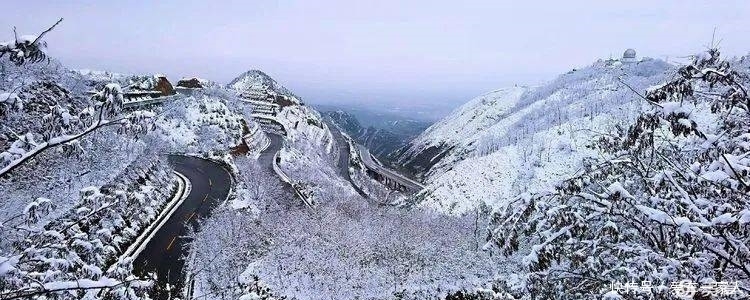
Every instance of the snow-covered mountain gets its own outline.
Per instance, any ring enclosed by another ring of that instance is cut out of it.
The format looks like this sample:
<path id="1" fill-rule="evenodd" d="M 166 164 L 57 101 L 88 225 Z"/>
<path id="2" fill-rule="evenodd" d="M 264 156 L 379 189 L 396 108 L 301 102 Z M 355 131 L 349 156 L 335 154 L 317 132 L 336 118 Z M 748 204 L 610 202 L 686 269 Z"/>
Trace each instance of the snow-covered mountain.
<path id="1" fill-rule="evenodd" d="M 255 114 L 266 114 L 265 121 L 270 119 L 282 126 L 286 132 L 284 145 L 279 153 L 279 166 L 299 188 L 311 191 L 314 195 L 308 200 L 315 201 L 323 199 L 332 190 L 342 188 L 348 188 L 347 193 L 355 193 L 347 183 L 337 176 L 334 166 L 335 158 L 335 142 L 331 132 L 323 120 L 319 112 L 310 107 L 305 105 L 290 91 L 265 73 L 259 70 L 251 70 L 241 74 L 229 83 L 228 88 L 236 93 L 240 101 L 250 106 L 256 105 L 260 102 L 279 104 L 278 112 L 270 113 L 258 110 Z"/>
<path id="2" fill-rule="evenodd" d="M 530 88 L 519 86 L 493 91 L 473 99 L 460 107 L 440 121 L 434 124 L 410 143 L 399 155 L 402 162 L 418 174 L 423 173 L 453 149 L 475 136 L 480 135 L 487 129 L 509 115 L 511 110 L 517 103 L 520 98 Z"/>
<path id="3" fill-rule="evenodd" d="M 229 83 L 228 87 L 241 93 L 252 90 L 269 90 L 281 95 L 285 95 L 297 98 L 293 93 L 261 70 L 254 69 L 245 72 L 241 74 Z"/>
<path id="4" fill-rule="evenodd" d="M 420 196 L 423 204 L 444 211 L 458 213 L 471 209 L 481 201 L 491 205 L 501 205 L 509 198 L 524 192 L 532 192 L 567 177 L 577 170 L 583 158 L 597 154 L 587 147 L 586 141 L 600 130 L 631 119 L 641 110 L 641 98 L 632 90 L 641 91 L 662 81 L 673 72 L 674 67 L 664 61 L 646 58 L 638 62 L 624 63 L 614 60 L 600 60 L 587 67 L 571 71 L 546 84 L 536 87 L 513 87 L 496 90 L 473 99 L 442 120 L 434 124 L 397 154 L 399 162 L 424 178 L 429 187 Z"/>
<path id="5" fill-rule="evenodd" d="M 130 74 L 125 74 L 117 73 L 106 71 L 86 69 L 75 69 L 70 71 L 74 72 L 89 78 L 92 80 L 104 81 L 125 80 L 134 75 Z"/>

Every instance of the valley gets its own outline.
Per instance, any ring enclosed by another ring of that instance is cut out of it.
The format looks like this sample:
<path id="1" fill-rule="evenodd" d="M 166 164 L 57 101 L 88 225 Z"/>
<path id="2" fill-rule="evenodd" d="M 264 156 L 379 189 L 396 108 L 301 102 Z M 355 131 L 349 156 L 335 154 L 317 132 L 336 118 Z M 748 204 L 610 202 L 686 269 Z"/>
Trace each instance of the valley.
<path id="1" fill-rule="evenodd" d="M 0 45 L 0 299 L 36 300 L 260 300 L 397 299 L 401 300 L 670 299 L 746 299 L 750 293 L 750 61 L 742 35 L 746 3 L 567 3 L 563 4 L 402 2 L 219 2 L 47 3 L 10 0 L 0 26 L 13 34 Z M 710 43 L 695 42 L 710 32 Z"/>

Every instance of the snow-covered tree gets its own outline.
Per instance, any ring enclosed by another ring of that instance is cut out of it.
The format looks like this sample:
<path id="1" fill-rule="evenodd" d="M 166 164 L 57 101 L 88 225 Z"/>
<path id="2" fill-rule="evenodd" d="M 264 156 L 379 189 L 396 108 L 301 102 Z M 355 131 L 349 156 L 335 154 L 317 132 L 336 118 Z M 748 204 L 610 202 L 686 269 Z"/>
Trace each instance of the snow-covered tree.
<path id="1" fill-rule="evenodd" d="M 521 195 L 493 216 L 489 247 L 494 244 L 506 254 L 522 251 L 527 255 L 522 259 L 526 269 L 524 287 L 516 292 L 538 297 L 598 298 L 604 296 L 650 299 L 671 299 L 670 285 L 685 279 L 707 288 L 719 282 L 739 283 L 738 290 L 747 294 L 750 288 L 750 155 L 750 101 L 745 87 L 749 84 L 746 57 L 734 62 L 742 66 L 736 69 L 720 57 L 718 50 L 712 49 L 695 57 L 692 63 L 681 68 L 672 80 L 647 90 L 644 96 L 648 106 L 629 128 L 619 127 L 609 134 L 603 135 L 595 144 L 605 156 L 587 161 L 579 175 L 561 183 L 552 191 Z M 611 283 L 650 282 L 650 292 L 634 292 L 612 291 Z"/>
<path id="2" fill-rule="evenodd" d="M 156 218 L 157 213 L 167 201 L 173 189 L 172 175 L 164 159 L 142 160 L 117 176 L 118 180 L 103 186 L 92 186 L 81 190 L 79 204 L 52 222 L 41 228 L 32 225 L 53 205 L 48 199 L 40 198 L 28 205 L 20 217 L 27 220 L 22 226 L 7 222 L 11 227 L 0 227 L 0 230 L 14 230 L 19 237 L 14 244 L 15 251 L 8 257 L 0 257 L 0 270 L 0 295 L 4 299 L 61 299 L 76 298 L 97 299 L 102 298 L 131 299 L 145 296 L 151 281 L 132 276 L 132 259 L 126 258 L 120 261 L 116 259 L 136 237 L 138 232 Z M 163 186 L 167 189 L 155 188 Z"/>
<path id="3" fill-rule="evenodd" d="M 123 112 L 123 99 L 122 90 L 118 84 L 112 83 L 106 85 L 99 91 L 93 94 L 90 99 L 90 106 L 75 112 L 62 103 L 56 102 L 46 108 L 42 108 L 44 115 L 39 118 L 29 118 L 25 121 L 33 123 L 38 132 L 17 132 L 11 128 L 10 129 L 16 136 L 7 149 L 0 153 L 0 177 L 6 176 L 25 163 L 49 149 L 61 146 L 66 154 L 74 154 L 80 150 L 79 143 L 80 139 L 102 128 L 112 126 L 118 126 L 120 131 L 136 135 L 144 133 L 148 127 L 147 120 L 153 117 L 153 113 L 145 111 Z M 0 57 L 6 53 L 10 53 L 9 59 L 16 64 L 33 63 L 46 59 L 43 49 L 45 44 L 41 38 L 63 20 L 62 19 L 37 37 L 21 39 L 17 37 L 14 44 L 5 43 L 0 45 Z M 23 110 L 23 101 L 16 92 L 0 92 L 0 104 L 5 112 L 12 109 Z M 27 113 L 21 110 L 20 114 Z"/>
<path id="4" fill-rule="evenodd" d="M 145 151 L 143 146 L 133 139 L 146 133 L 150 119 L 155 115 L 148 111 L 125 111 L 122 106 L 123 98 L 120 86 L 114 83 L 104 84 L 90 96 L 82 96 L 91 86 L 81 76 L 59 68 L 59 64 L 46 58 L 42 37 L 56 26 L 52 27 L 36 37 L 17 37 L 13 42 L 0 45 L 0 65 L 2 69 L 0 89 L 9 91 L 0 93 L 0 180 L 4 198 L 0 221 L 0 299 L 122 299 L 147 298 L 148 279 L 133 277 L 131 259 L 117 261 L 117 257 L 133 240 L 141 229 L 155 218 L 173 190 L 173 176 L 165 160 L 156 153 Z M 91 186 L 81 189 L 78 197 L 73 196 L 80 184 L 88 181 Z M 66 186 L 73 191 L 63 195 L 54 195 Z M 123 155 L 123 149 L 136 151 Z M 86 160 L 86 165 L 80 165 L 78 159 Z M 46 59 L 49 64 L 34 64 Z M 18 203 L 27 203 L 16 210 Z M 109 167 L 101 169 L 103 162 Z"/>
<path id="5" fill-rule="evenodd" d="M 93 105 L 74 115 L 66 108 L 60 105 L 53 106 L 45 116 L 37 120 L 43 128 L 42 132 L 34 133 L 28 132 L 18 137 L 0 156 L 3 160 L 0 176 L 6 176 L 23 164 L 50 148 L 63 147 L 66 153 L 74 153 L 78 148 L 78 143 L 80 139 L 102 128 L 110 126 L 119 126 L 121 131 L 136 134 L 143 134 L 148 127 L 147 120 L 153 117 L 153 113 L 145 111 L 138 111 L 127 113 L 122 112 L 123 97 L 121 87 L 116 84 L 108 84 L 100 91 L 94 94 L 91 98 Z"/>

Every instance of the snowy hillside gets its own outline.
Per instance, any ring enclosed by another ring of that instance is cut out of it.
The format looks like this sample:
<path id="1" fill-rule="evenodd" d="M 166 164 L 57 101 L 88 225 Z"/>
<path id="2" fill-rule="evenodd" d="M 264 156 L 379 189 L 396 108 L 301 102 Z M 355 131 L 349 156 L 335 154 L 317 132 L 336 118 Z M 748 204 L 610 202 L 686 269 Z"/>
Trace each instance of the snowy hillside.
<path id="1" fill-rule="evenodd" d="M 110 181 L 145 151 L 143 144 L 138 142 L 128 143 L 128 137 L 113 134 L 113 130 L 106 129 L 99 133 L 92 133 L 92 138 L 71 144 L 71 149 L 64 151 L 43 153 L 38 160 L 33 160 L 18 170 L 19 176 L 0 178 L 0 193 L 7 199 L 0 204 L 0 218 L 7 217 L 22 210 L 30 201 L 29 195 L 54 199 L 57 209 L 50 212 L 49 219 L 42 218 L 41 223 L 55 217 L 76 204 L 78 200 L 78 190 L 90 185 L 99 185 Z M 35 143 L 43 142 L 51 130 L 48 116 L 57 111 L 68 118 L 67 128 L 72 126 L 77 119 L 77 114 L 83 114 L 92 103 L 86 92 L 104 84 L 99 77 L 68 70 L 54 59 L 48 64 L 32 64 L 19 67 L 0 59 L 0 65 L 4 71 L 0 75 L 0 95 L 5 91 L 12 91 L 16 98 L 16 105 L 4 105 L 9 103 L 0 103 L 0 121 L 3 125 L 0 129 L 0 167 L 4 167 L 23 154 Z M 44 169 L 46 175 L 57 180 L 33 180 L 36 169 Z M 88 171 L 70 172 L 79 161 L 86 161 Z M 0 240 L 4 234 L 0 231 Z M 18 137 L 19 132 L 23 138 Z"/>
<path id="2" fill-rule="evenodd" d="M 123 88 L 133 83 L 154 82 L 152 75 L 135 76 L 93 71 L 72 71 L 53 59 L 48 63 L 31 63 L 22 65 L 0 60 L 0 156 L 0 225 L 0 292 L 27 290 L 29 286 L 43 284 L 43 289 L 50 290 L 71 285 L 102 284 L 119 284 L 120 275 L 131 276 L 132 264 L 124 268 L 114 264 L 116 260 L 156 218 L 178 186 L 172 167 L 167 161 L 166 153 L 185 153 L 216 158 L 226 154 L 227 150 L 241 142 L 243 116 L 231 100 L 232 94 L 209 90 L 194 97 L 181 95 L 159 105 L 123 109 Z M 135 296 L 144 294 L 146 289 L 124 285 L 119 291 Z M 86 299 L 81 292 L 60 294 L 59 299 Z M 21 295 L 21 299 L 39 299 Z M 47 270 L 43 274 L 32 270 Z"/>
<path id="3" fill-rule="evenodd" d="M 471 209 L 481 202 L 493 205 L 505 203 L 507 198 L 525 192 L 534 191 L 560 179 L 567 177 L 578 169 L 582 158 L 597 154 L 583 143 L 597 132 L 633 118 L 642 109 L 640 99 L 627 85 L 639 92 L 660 82 L 672 74 L 674 67 L 660 60 L 646 59 L 628 65 L 613 60 L 599 61 L 583 69 L 571 71 L 544 85 L 537 87 L 516 87 L 498 90 L 475 98 L 441 121 L 432 126 L 399 153 L 399 161 L 424 177 L 429 188 L 419 196 L 424 204 L 442 211 L 458 213 Z"/>
<path id="4" fill-rule="evenodd" d="M 467 140 L 472 140 L 475 135 L 481 135 L 483 131 L 510 115 L 510 110 L 515 107 L 523 94 L 530 89 L 526 87 L 513 87 L 494 91 L 473 99 L 459 108 L 444 119 L 432 125 L 423 133 L 411 142 L 404 153 L 400 153 L 401 160 L 405 162 L 407 167 L 413 168 L 415 172 L 421 173 L 437 162 L 454 147 L 458 147 Z"/>
<path id="5" fill-rule="evenodd" d="M 290 180 L 302 190 L 309 190 L 313 195 L 309 201 L 315 201 L 326 198 L 328 193 L 334 190 L 338 193 L 355 193 L 342 178 L 337 176 L 334 163 L 336 159 L 334 139 L 328 127 L 322 120 L 321 114 L 309 107 L 301 104 L 300 100 L 290 91 L 275 80 L 260 70 L 251 70 L 241 74 L 227 86 L 237 94 L 239 99 L 246 104 L 264 102 L 281 104 L 278 111 L 271 114 L 266 114 L 266 118 L 272 119 L 285 129 L 284 146 L 280 149 L 278 165 L 290 178 Z M 264 99 L 260 101 L 247 99 L 247 94 Z M 287 96 L 280 100 L 279 95 Z M 255 114 L 264 114 L 256 110 Z"/>
<path id="6" fill-rule="evenodd" d="M 517 284 L 514 293 L 530 295 L 545 295 L 553 291 L 565 294 L 551 298 L 578 299 L 572 295 L 590 295 L 589 299 L 747 299 L 749 289 L 750 225 L 750 184 L 750 134 L 750 98 L 747 94 L 749 61 L 746 57 L 724 60 L 716 48 L 694 56 L 690 64 L 680 67 L 676 74 L 643 91 L 644 105 L 635 119 L 614 128 L 604 129 L 596 138 L 583 140 L 599 154 L 585 161 L 579 172 L 542 191 L 520 194 L 508 200 L 508 204 L 496 210 L 490 221 L 490 238 L 484 249 L 496 249 L 505 254 L 522 253 L 523 271 L 516 273 L 512 281 Z M 636 291 L 602 287 L 602 282 L 616 282 L 634 278 L 648 283 L 649 289 Z M 675 289 L 676 283 L 694 283 L 698 292 L 683 297 Z M 709 293 L 719 280 L 731 287 L 722 295 Z M 502 286 L 509 281 L 502 279 L 494 286 Z"/>
<path id="7" fill-rule="evenodd" d="M 228 87 L 241 93 L 250 90 L 269 90 L 281 95 L 296 97 L 293 93 L 279 83 L 261 70 L 250 70 L 241 74 L 229 83 Z"/>
<path id="8" fill-rule="evenodd" d="M 469 135 L 478 133 L 491 126 L 507 116 L 511 113 L 511 109 L 515 107 L 523 94 L 530 89 L 527 87 L 519 87 L 515 87 L 502 89 L 490 92 L 473 99 L 459 108 L 448 116 L 425 131 L 415 143 L 419 143 L 420 147 L 441 146 L 453 147 L 459 144 Z"/>

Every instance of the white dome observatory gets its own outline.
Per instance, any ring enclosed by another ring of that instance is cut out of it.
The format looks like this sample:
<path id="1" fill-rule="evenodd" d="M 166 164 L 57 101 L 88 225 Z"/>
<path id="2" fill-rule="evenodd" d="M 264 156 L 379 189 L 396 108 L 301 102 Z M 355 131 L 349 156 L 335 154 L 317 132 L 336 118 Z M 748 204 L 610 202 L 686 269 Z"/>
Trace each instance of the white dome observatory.
<path id="1" fill-rule="evenodd" d="M 624 51 L 621 61 L 624 63 L 631 63 L 636 62 L 636 52 L 634 49 L 630 49 L 630 48 Z"/>

